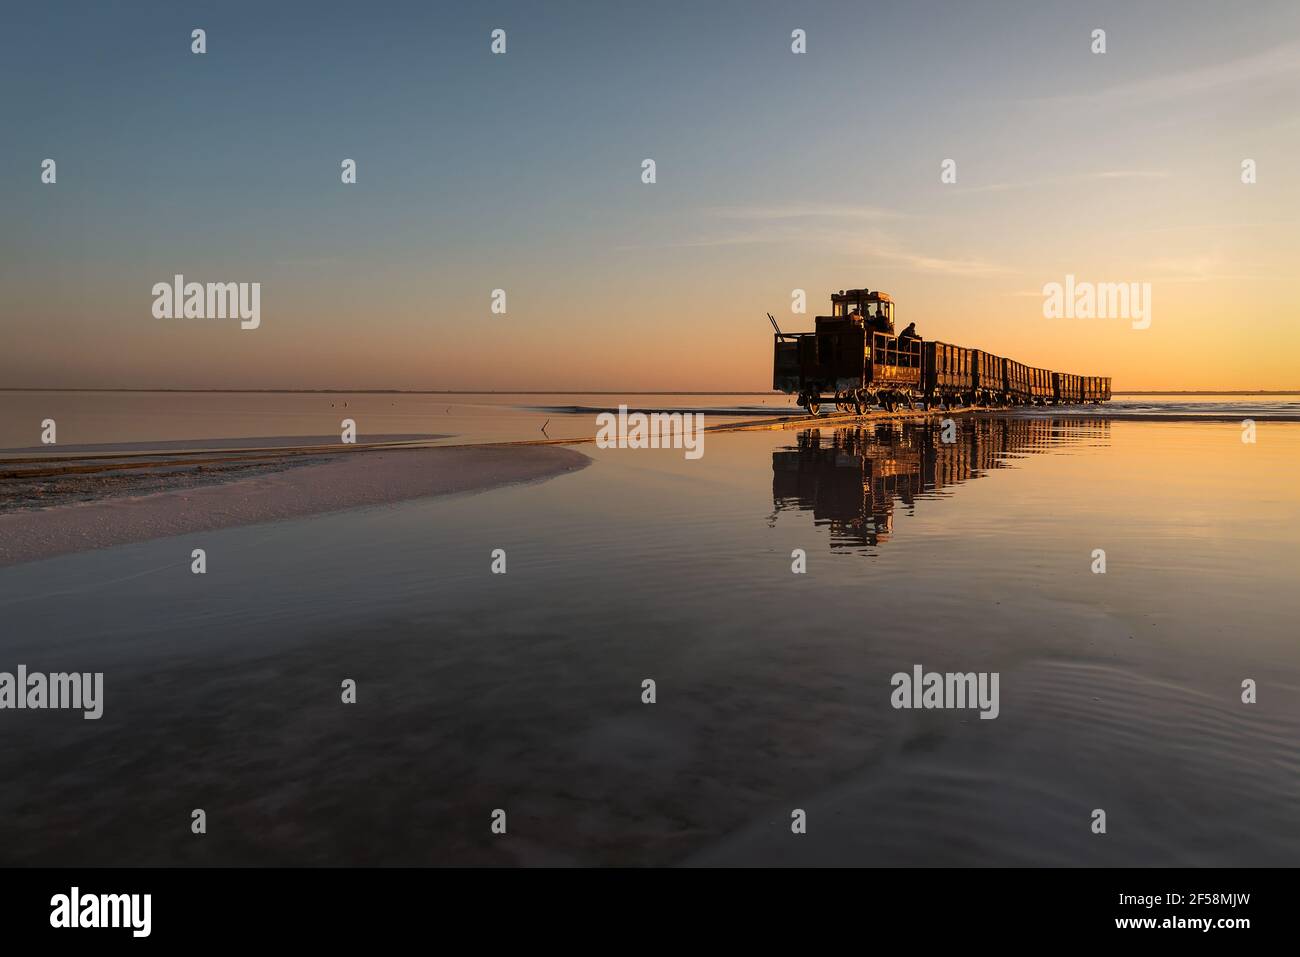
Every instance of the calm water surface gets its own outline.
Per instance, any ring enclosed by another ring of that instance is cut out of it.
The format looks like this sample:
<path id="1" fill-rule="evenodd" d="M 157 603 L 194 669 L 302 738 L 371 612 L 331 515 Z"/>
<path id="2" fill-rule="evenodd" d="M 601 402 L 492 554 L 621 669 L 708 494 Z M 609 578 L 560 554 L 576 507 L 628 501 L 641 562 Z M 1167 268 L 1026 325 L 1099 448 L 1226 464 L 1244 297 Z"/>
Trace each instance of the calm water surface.
<path id="1" fill-rule="evenodd" d="M 0 392 L 0 449 L 33 448 L 47 455 L 95 444 L 191 443 L 202 447 L 207 439 L 308 437 L 337 443 L 343 418 L 355 421 L 358 442 L 381 441 L 390 436 L 440 435 L 448 442 L 506 441 L 592 436 L 597 429 L 593 409 L 616 408 L 620 402 L 636 406 L 784 413 L 799 411 L 786 396 L 544 394 L 228 393 L 91 392 Z M 57 424 L 57 447 L 41 447 L 42 421 L 53 418 Z M 708 424 L 734 420 L 740 417 L 711 411 Z"/>
<path id="2" fill-rule="evenodd" d="M 290 444 L 284 440 L 295 437 L 336 443 L 343 418 L 355 421 L 359 442 L 380 441 L 392 436 L 439 435 L 447 442 L 511 441 L 542 438 L 589 437 L 596 431 L 595 411 L 625 403 L 631 407 L 705 410 L 708 425 L 800 411 L 790 396 L 727 393 L 706 395 L 576 393 L 572 394 L 207 393 L 119 392 L 0 392 L 0 449 L 31 449 L 42 454 L 57 454 L 96 444 L 205 444 L 239 438 L 279 440 L 257 444 Z M 1264 418 L 1300 415 L 1300 396 L 1117 395 L 1114 401 L 1087 411 L 1114 418 L 1150 414 Z M 48 418 L 57 422 L 57 446 L 41 446 L 42 424 Z M 1034 410 L 1045 418 L 1059 414 L 1053 409 Z"/>
<path id="3" fill-rule="evenodd" d="M 1299 425 L 1266 422 L 1247 446 L 1236 423 L 1150 423 L 1050 417 L 962 423 L 952 446 L 930 427 L 754 432 L 710 436 L 698 462 L 674 451 L 591 449 L 592 467 L 546 482 L 103 550 L 0 570 L 0 669 L 105 671 L 105 716 L 96 723 L 67 712 L 5 712 L 0 765 L 0 864 L 793 864 L 1300 865 L 1300 588 Z M 890 676 L 919 664 L 931 671 L 998 671 L 1001 715 L 892 709 Z M 189 550 L 207 548 L 208 575 L 189 573 Z M 492 809 L 508 810 L 509 835 L 489 834 Z M 808 835 L 790 834 L 791 809 L 808 811 Z M 208 835 L 189 834 L 190 811 L 207 811 Z M 492 549 L 507 550 L 508 574 L 489 574 Z M 343 679 L 358 681 L 358 704 L 339 703 Z M 806 550 L 807 574 L 791 574 L 791 550 Z M 644 678 L 657 681 L 657 704 L 640 703 Z M 1258 704 L 1240 702 L 1245 678 L 1258 682 Z M 1107 811 L 1105 836 L 1088 828 L 1095 808 Z M 1091 573 L 1097 548 L 1106 550 L 1107 574 Z M 277 421 L 264 434 L 295 434 Z"/>

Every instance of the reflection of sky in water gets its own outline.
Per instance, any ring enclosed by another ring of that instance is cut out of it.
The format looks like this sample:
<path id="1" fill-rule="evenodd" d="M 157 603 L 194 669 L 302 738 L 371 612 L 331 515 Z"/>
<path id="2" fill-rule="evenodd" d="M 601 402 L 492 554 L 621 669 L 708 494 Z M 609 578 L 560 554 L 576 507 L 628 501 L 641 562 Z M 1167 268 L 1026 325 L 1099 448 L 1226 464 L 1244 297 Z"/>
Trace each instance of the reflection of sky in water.
<path id="1" fill-rule="evenodd" d="M 548 438 L 592 437 L 596 432 L 595 409 L 648 404 L 664 408 L 745 409 L 776 414 L 798 411 L 788 396 L 531 394 L 255 393 L 186 393 L 0 392 L 0 449 L 36 448 L 41 453 L 54 453 L 84 444 L 183 442 L 261 436 L 338 436 L 344 417 L 355 421 L 359 443 L 385 436 L 421 434 L 446 435 L 448 442 L 512 441 Z M 52 417 L 58 424 L 58 447 L 40 447 L 41 421 Z M 708 415 L 708 424 L 732 420 L 735 415 Z"/>
<path id="2" fill-rule="evenodd" d="M 446 442 L 511 441 L 544 438 L 590 437 L 596 433 L 595 410 L 627 404 L 632 408 L 715 410 L 706 417 L 709 425 L 732 421 L 753 421 L 754 416 L 799 414 L 792 397 L 783 395 L 723 394 L 698 395 L 536 394 L 294 393 L 0 392 L 0 450 L 37 446 L 40 453 L 52 453 L 89 443 L 160 443 L 253 437 L 338 435 L 342 418 L 355 420 L 359 442 L 385 436 L 422 434 L 447 435 Z M 1073 414 L 1120 417 L 1146 414 L 1242 416 L 1300 415 L 1300 396 L 1119 396 L 1103 406 L 1069 410 Z M 41 421 L 53 417 L 58 423 L 58 447 L 40 447 Z M 1020 414 L 1051 419 L 1061 417 L 1059 409 L 1021 409 Z"/>
<path id="3" fill-rule="evenodd" d="M 1270 425 L 1247 447 L 1233 423 L 983 423 L 970 430 L 959 420 L 959 442 L 944 450 L 932 430 L 822 432 L 816 446 L 796 430 L 709 436 L 699 462 L 674 451 L 591 450 L 591 468 L 539 484 L 135 545 L 0 570 L 0 666 L 105 671 L 105 718 L 9 711 L 7 747 L 0 757 L 0 861 L 20 863 L 331 863 L 801 861 L 884 863 L 1294 864 L 1300 860 L 1295 813 L 1300 670 L 1294 644 L 1300 500 L 1293 478 L 1300 426 Z M 1001 673 L 1001 717 L 889 708 L 890 674 L 914 666 Z M 221 824 L 197 845 L 182 826 L 195 805 Z M 491 808 L 510 809 L 510 840 L 487 839 Z M 790 844 L 789 808 L 809 810 L 809 835 Z M 1106 808 L 1111 829 L 1103 842 L 1087 830 L 1091 808 Z M 359 705 L 345 710 L 336 692 L 344 676 L 359 681 Z M 208 576 L 189 574 L 189 549 L 207 548 Z M 1260 682 L 1259 705 L 1239 703 L 1243 677 Z M 492 548 L 508 552 L 508 575 L 489 575 Z M 640 682 L 658 681 L 658 704 L 640 705 Z M 790 574 L 792 549 L 807 550 L 808 574 Z M 1107 550 L 1108 574 L 1089 573 L 1093 549 Z M 882 545 L 878 514 L 891 514 L 892 532 Z"/>

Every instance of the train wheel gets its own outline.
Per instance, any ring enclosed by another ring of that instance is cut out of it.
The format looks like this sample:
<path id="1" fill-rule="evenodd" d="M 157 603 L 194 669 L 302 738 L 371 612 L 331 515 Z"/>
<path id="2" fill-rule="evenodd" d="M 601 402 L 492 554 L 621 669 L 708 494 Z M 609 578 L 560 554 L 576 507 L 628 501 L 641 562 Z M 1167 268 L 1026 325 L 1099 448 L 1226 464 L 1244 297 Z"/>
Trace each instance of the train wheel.
<path id="1" fill-rule="evenodd" d="M 810 416 L 817 416 L 819 413 L 821 404 L 819 398 L 808 397 L 805 408 Z"/>

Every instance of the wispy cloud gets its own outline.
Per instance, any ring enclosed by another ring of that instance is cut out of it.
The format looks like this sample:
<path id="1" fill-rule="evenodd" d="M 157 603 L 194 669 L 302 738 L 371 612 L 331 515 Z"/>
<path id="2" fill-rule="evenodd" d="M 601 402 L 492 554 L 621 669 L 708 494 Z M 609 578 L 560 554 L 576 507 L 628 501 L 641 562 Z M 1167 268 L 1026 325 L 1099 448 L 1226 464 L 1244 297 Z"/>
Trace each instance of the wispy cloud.
<path id="1" fill-rule="evenodd" d="M 1160 257 L 1149 260 L 1133 270 L 1130 275 L 1118 278 L 1105 274 L 1076 273 L 1076 282 L 1147 282 L 1160 285 L 1195 284 L 1213 282 L 1224 282 L 1295 281 L 1289 275 L 1247 274 L 1224 271 L 1228 265 L 1219 254 L 1178 257 Z M 1025 298 L 1042 298 L 1042 289 L 1019 289 L 1005 294 L 1010 297 Z M 1063 274 L 1047 276 L 1043 282 L 1063 282 Z"/>
<path id="2" fill-rule="evenodd" d="M 1227 91 L 1248 85 L 1253 87 L 1279 80 L 1290 80 L 1300 75 L 1300 43 L 1290 42 L 1261 52 L 1219 63 L 1205 65 L 1132 81 L 1088 92 L 1039 98 L 1039 102 L 1152 102 L 1180 98 L 1203 97 L 1214 92 Z"/>
<path id="3" fill-rule="evenodd" d="M 1049 177 L 1030 179 L 1017 182 L 1008 182 L 967 187 L 959 185 L 953 192 L 968 194 L 1009 191 L 1092 181 L 1150 180 L 1168 178 L 1169 172 L 1160 170 L 1111 170 L 1105 171 L 1067 176 Z"/>
<path id="4" fill-rule="evenodd" d="M 1149 261 L 1144 267 L 1148 274 L 1154 273 L 1160 278 L 1166 279 L 1170 278 L 1189 279 L 1204 276 L 1221 266 L 1221 258 L 1217 256 L 1200 255 L 1189 257 L 1160 257 Z"/>
<path id="5" fill-rule="evenodd" d="M 1012 271 L 1005 267 L 979 258 L 952 259 L 919 254 L 900 247 L 875 245 L 862 250 L 866 258 L 888 263 L 899 269 L 970 278 L 1002 274 Z"/>
<path id="6" fill-rule="evenodd" d="M 806 203 L 763 206 L 729 206 L 707 207 L 701 210 L 704 214 L 728 219 L 743 220 L 788 220 L 817 218 L 877 221 L 894 220 L 904 218 L 902 213 L 877 207 L 826 203 Z"/>
<path id="7" fill-rule="evenodd" d="M 1163 257 L 1151 260 L 1146 265 L 1146 280 L 1166 284 L 1202 283 L 1213 282 L 1226 283 L 1230 282 L 1243 283 L 1249 282 L 1294 281 L 1294 276 L 1275 274 L 1244 274 L 1223 271 L 1227 264 L 1221 255 L 1206 255 L 1185 257 Z"/>
<path id="8" fill-rule="evenodd" d="M 765 244 L 790 246 L 804 252 L 808 250 L 828 251 L 897 269 L 963 277 L 987 276 L 1012 271 L 1005 267 L 978 257 L 944 257 L 921 252 L 883 229 L 877 223 L 905 219 L 903 214 L 871 207 L 849 207 L 809 204 L 797 204 L 769 207 L 717 207 L 703 210 L 709 217 L 731 223 L 731 227 L 715 231 L 703 230 L 698 235 L 651 245 L 649 248 L 697 248 Z M 648 248 L 643 245 L 623 248 Z"/>
<path id="9" fill-rule="evenodd" d="M 1148 170 L 1117 170 L 1113 171 L 1105 171 L 1080 177 L 1084 179 L 1163 179 L 1169 176 L 1168 171 Z"/>

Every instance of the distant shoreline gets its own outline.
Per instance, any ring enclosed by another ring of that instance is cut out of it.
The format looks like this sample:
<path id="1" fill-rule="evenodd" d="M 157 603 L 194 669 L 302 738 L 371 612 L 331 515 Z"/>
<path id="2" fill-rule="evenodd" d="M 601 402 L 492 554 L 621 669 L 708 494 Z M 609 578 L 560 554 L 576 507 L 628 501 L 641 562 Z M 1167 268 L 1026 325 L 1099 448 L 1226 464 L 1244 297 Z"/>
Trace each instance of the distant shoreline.
<path id="1" fill-rule="evenodd" d="M 426 395 L 655 395 L 682 396 L 731 395 L 772 397 L 782 395 L 774 390 L 762 391 L 732 390 L 687 391 L 633 390 L 412 390 L 390 389 L 210 389 L 122 388 L 31 388 L 0 387 L 0 393 L 54 392 L 210 394 L 261 394 Z M 1115 390 L 1112 395 L 1138 396 L 1145 395 L 1234 395 L 1257 396 L 1300 395 L 1300 388 L 1264 390 Z"/>

